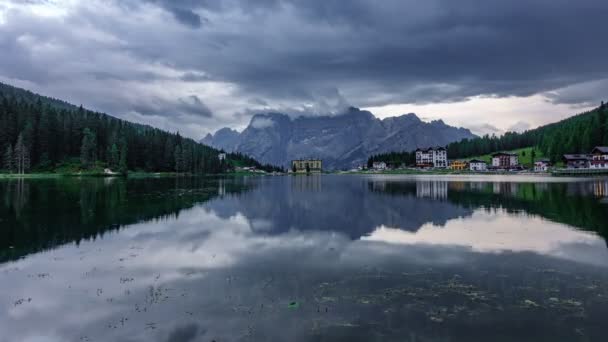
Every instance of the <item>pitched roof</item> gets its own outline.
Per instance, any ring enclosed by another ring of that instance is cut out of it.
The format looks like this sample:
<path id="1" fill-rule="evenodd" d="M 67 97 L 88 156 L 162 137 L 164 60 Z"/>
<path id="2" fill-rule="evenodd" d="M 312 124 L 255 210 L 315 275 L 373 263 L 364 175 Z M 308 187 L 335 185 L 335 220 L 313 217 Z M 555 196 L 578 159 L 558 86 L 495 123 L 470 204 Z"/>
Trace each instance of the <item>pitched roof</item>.
<path id="1" fill-rule="evenodd" d="M 563 159 L 570 160 L 589 160 L 590 158 L 590 156 L 586 154 L 564 154 L 563 157 Z"/>
<path id="2" fill-rule="evenodd" d="M 501 155 L 512 156 L 517 156 L 517 154 L 505 152 L 498 152 L 493 154 L 492 153 L 492 157 L 501 156 Z"/>
<path id="3" fill-rule="evenodd" d="M 418 148 L 414 151 L 419 152 L 417 151 L 424 152 L 435 151 L 446 150 L 446 148 L 439 146 L 435 147 L 423 148 Z"/>
<path id="4" fill-rule="evenodd" d="M 608 146 L 596 146 L 592 151 L 593 154 L 594 152 L 595 154 L 596 150 L 600 152 L 601 153 L 608 153 Z"/>

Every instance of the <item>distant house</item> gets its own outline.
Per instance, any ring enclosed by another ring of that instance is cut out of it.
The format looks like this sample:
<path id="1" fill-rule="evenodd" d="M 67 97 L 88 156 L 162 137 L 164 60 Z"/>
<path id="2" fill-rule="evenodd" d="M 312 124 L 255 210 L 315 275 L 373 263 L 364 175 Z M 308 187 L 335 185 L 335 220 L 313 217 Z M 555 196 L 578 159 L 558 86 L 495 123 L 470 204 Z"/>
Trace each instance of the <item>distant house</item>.
<path id="1" fill-rule="evenodd" d="M 292 171 L 299 173 L 318 173 L 322 171 L 322 161 L 317 159 L 302 159 L 298 160 L 292 160 Z"/>
<path id="2" fill-rule="evenodd" d="M 534 162 L 534 171 L 537 172 L 547 172 L 549 168 L 551 165 L 550 161 L 547 159 L 541 159 Z"/>
<path id="3" fill-rule="evenodd" d="M 219 161 L 222 161 L 226 159 L 226 153 L 219 153 L 218 156 Z"/>
<path id="4" fill-rule="evenodd" d="M 608 147 L 604 146 L 599 146 L 594 148 L 591 152 L 591 156 L 589 164 L 589 167 L 593 169 L 608 169 Z"/>
<path id="5" fill-rule="evenodd" d="M 468 165 L 467 166 L 467 162 L 462 160 L 455 160 L 450 163 L 449 168 L 453 170 L 466 170 Z"/>
<path id="6" fill-rule="evenodd" d="M 387 164 L 385 162 L 379 161 L 381 162 L 373 162 L 372 167 L 375 170 L 386 170 L 387 168 Z"/>
<path id="7" fill-rule="evenodd" d="M 501 152 L 492 155 L 492 167 L 500 169 L 510 169 L 519 167 L 518 156 L 517 154 Z"/>
<path id="8" fill-rule="evenodd" d="M 584 154 L 566 154 L 564 155 L 563 155 L 562 159 L 566 168 L 573 169 L 589 168 L 591 157 L 590 155 Z"/>
<path id="9" fill-rule="evenodd" d="M 438 147 L 432 148 L 433 147 L 425 149 L 418 148 L 416 151 L 416 166 L 423 168 L 429 167 L 438 168 L 447 168 L 447 150 L 442 147 Z"/>
<path id="10" fill-rule="evenodd" d="M 476 159 L 473 159 L 469 161 L 469 169 L 472 171 L 487 171 L 487 164 L 485 161 Z"/>

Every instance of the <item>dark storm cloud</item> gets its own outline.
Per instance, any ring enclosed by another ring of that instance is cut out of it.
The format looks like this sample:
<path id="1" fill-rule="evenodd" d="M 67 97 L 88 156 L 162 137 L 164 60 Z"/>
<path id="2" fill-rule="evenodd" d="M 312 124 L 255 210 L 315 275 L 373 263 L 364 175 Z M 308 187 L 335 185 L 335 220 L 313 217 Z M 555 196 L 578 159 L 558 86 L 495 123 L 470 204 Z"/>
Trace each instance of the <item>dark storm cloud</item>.
<path id="1" fill-rule="evenodd" d="M 172 100 L 167 100 L 159 98 L 147 99 L 132 104 L 127 108 L 144 115 L 156 115 L 169 117 L 179 115 L 189 115 L 204 118 L 210 118 L 214 116 L 206 104 L 202 102 L 198 96 L 194 95 L 189 96 Z"/>
<path id="2" fill-rule="evenodd" d="M 197 324 L 191 323 L 193 324 L 189 324 L 175 328 L 170 334 L 166 342 L 189 342 L 193 341 L 199 334 L 200 329 Z"/>
<path id="3" fill-rule="evenodd" d="M 586 104 L 605 99 L 605 86 L 608 81 L 608 44 L 604 44 L 608 3 L 604 0 L 567 1 L 563 0 L 430 0 L 422 2 L 411 0 L 308 0 L 220 1 L 170 0 L 81 1 L 65 8 L 66 15 L 58 19 L 37 15 L 21 2 L 12 1 L 3 10 L 0 4 L 0 76 L 41 85 L 63 85 L 49 87 L 55 96 L 79 94 L 79 102 L 102 109 L 131 110 L 135 102 L 142 113 L 171 116 L 171 112 L 189 113 L 201 117 L 222 119 L 225 125 L 250 107 L 299 108 L 295 112 L 328 109 L 347 104 L 363 107 L 400 103 L 442 103 L 460 101 L 472 96 L 504 97 L 543 94 L 553 103 Z M 139 98 L 135 101 L 124 93 L 135 93 Z M 50 6 L 62 7 L 62 2 L 49 2 Z M 203 102 L 213 109 L 215 117 Z"/>
<path id="4" fill-rule="evenodd" d="M 171 61 L 185 68 L 204 68 L 215 78 L 239 84 L 244 94 L 256 94 L 262 97 L 308 101 L 319 88 L 338 87 L 350 101 L 362 106 L 379 105 L 394 102 L 439 102 L 460 101 L 473 95 L 525 96 L 587 81 L 608 78 L 608 65 L 604 60 L 608 46 L 601 43 L 605 19 L 608 15 L 608 3 L 600 0 L 589 0 L 574 2 L 561 0 L 511 1 L 459 1 L 437 0 L 425 2 L 388 0 L 379 4 L 374 1 L 283 1 L 258 2 L 242 1 L 154 1 L 168 10 L 176 6 L 193 11 L 210 12 L 212 29 L 200 33 L 200 46 L 187 45 L 190 57 L 178 56 Z M 224 30 L 223 15 L 238 13 L 238 30 Z M 144 58 L 158 58 L 156 51 L 136 50 Z"/>
<path id="5" fill-rule="evenodd" d="M 192 27 L 197 28 L 201 26 L 201 17 L 197 14 L 190 10 L 179 8 L 171 8 L 170 10 L 171 12 L 179 22 Z"/>

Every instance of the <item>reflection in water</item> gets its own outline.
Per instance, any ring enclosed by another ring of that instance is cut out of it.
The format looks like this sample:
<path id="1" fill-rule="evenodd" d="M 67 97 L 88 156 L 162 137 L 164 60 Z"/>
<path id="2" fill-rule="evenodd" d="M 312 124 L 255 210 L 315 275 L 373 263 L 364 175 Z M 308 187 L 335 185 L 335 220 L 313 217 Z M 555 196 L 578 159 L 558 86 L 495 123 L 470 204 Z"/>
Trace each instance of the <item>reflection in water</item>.
<path id="1" fill-rule="evenodd" d="M 607 198 L 608 196 L 608 182 L 604 181 L 598 181 L 593 183 L 593 194 L 597 197 L 603 198 Z"/>
<path id="2" fill-rule="evenodd" d="M 0 183 L 3 196 L 0 212 L 3 260 L 14 260 L 0 264 L 0 341 L 448 341 L 603 341 L 608 304 L 608 250 L 598 234 L 605 234 L 608 210 L 594 191 L 605 180 L 545 182 L 510 177 L 504 180 L 338 176 L 316 176 L 211 179 L 95 180 L 75 179 Z"/>
<path id="3" fill-rule="evenodd" d="M 416 197 L 421 198 L 442 199 L 447 198 L 448 190 L 448 181 L 420 181 L 416 183 Z"/>
<path id="4" fill-rule="evenodd" d="M 193 178 L 131 179 L 127 181 L 121 178 L 60 178 L 41 180 L 16 180 L 0 181 L 0 193 L 2 197 L 0 208 L 0 222 L 2 226 L 0 233 L 0 262 L 19 257 L 64 243 L 103 236 L 106 231 L 118 229 L 122 226 L 152 219 L 165 219 L 178 216 L 180 211 L 222 194 L 242 191 L 249 187 L 244 179 L 225 184 L 226 180 L 209 178 Z"/>

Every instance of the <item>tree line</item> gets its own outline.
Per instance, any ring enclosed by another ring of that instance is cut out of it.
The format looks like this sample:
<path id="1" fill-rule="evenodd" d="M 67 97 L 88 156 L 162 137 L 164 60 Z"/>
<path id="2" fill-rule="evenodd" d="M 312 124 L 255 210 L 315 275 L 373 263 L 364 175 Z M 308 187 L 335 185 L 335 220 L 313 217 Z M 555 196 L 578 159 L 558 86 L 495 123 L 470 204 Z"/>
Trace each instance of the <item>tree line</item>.
<path id="1" fill-rule="evenodd" d="M 268 171 L 281 170 L 271 165 L 262 165 L 250 157 L 239 154 L 227 154 L 225 161 L 218 158 L 220 151 L 182 136 L 178 133 L 171 133 L 145 125 L 132 123 L 101 113 L 74 106 L 62 101 L 38 95 L 28 91 L 0 83 L 0 151 L 2 151 L 2 164 L 0 168 L 5 172 L 24 173 L 30 171 L 50 171 L 65 168 L 75 168 L 82 170 L 106 168 L 123 173 L 131 170 L 154 172 L 207 173 L 222 173 L 237 165 L 255 166 Z"/>
<path id="2" fill-rule="evenodd" d="M 589 153 L 594 146 L 608 146 L 608 104 L 602 102 L 600 106 L 594 109 L 554 123 L 546 125 L 520 133 L 508 132 L 501 136 L 491 135 L 470 139 L 464 139 L 460 141 L 451 143 L 447 146 L 448 158 L 453 159 L 467 158 L 491 153 L 499 151 L 507 151 L 522 148 L 535 146 L 554 163 L 560 160 L 564 154 Z M 368 160 L 369 167 L 376 161 L 383 161 L 391 165 L 415 165 L 415 152 L 411 151 L 391 152 L 371 156 Z"/>

